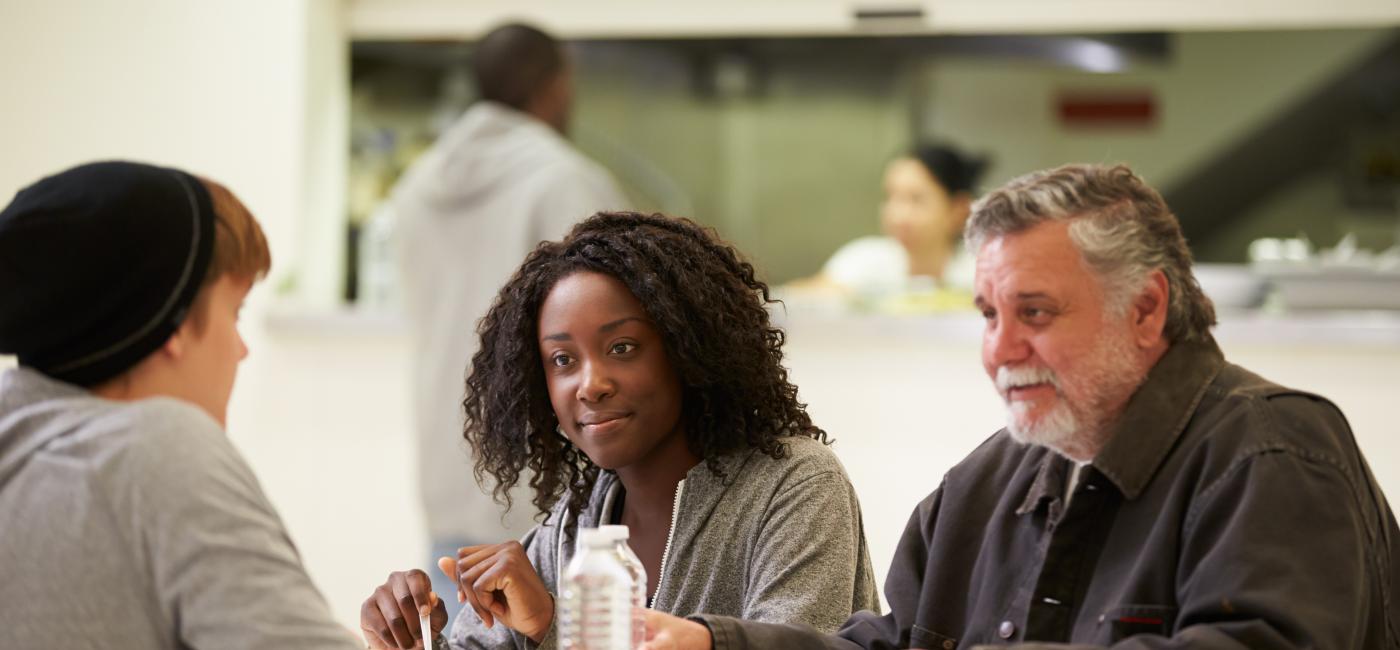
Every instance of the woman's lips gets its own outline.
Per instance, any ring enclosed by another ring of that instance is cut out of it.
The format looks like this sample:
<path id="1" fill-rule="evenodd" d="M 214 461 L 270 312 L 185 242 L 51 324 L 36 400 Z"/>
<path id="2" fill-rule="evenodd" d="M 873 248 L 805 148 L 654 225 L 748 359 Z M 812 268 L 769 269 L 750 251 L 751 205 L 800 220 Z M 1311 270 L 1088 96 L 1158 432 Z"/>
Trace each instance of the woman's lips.
<path id="1" fill-rule="evenodd" d="M 630 418 L 632 414 L 612 414 L 589 417 L 579 423 L 582 431 L 587 434 L 591 435 L 604 434 L 612 432 L 624 425 Z"/>

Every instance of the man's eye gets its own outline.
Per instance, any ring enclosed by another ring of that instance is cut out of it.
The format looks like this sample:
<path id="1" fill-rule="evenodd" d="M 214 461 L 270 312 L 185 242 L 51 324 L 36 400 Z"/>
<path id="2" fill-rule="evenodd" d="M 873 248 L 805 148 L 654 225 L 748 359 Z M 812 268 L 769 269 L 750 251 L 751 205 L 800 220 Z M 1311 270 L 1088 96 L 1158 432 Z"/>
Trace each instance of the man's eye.
<path id="1" fill-rule="evenodd" d="M 1029 307 L 1022 310 L 1022 318 L 1027 322 L 1033 324 L 1047 324 L 1054 314 L 1050 310 L 1041 308 Z"/>
<path id="2" fill-rule="evenodd" d="M 610 351 L 614 354 L 625 354 L 636 349 L 636 345 L 632 343 L 627 343 L 617 343 L 611 346 Z"/>
<path id="3" fill-rule="evenodd" d="M 986 320 L 990 321 L 995 319 L 996 315 L 996 311 L 989 309 L 984 309 L 981 313 L 982 317 Z"/>

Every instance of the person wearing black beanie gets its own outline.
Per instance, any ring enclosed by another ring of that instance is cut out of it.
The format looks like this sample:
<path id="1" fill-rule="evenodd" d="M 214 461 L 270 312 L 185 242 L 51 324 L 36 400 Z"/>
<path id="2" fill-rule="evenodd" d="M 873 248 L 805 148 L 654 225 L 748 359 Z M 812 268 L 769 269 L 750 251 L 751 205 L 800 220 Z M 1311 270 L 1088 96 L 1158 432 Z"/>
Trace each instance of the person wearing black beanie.
<path id="1" fill-rule="evenodd" d="M 0 214 L 0 353 L 15 354 L 20 364 L 62 381 L 90 387 L 126 371 L 165 343 L 183 322 L 207 272 L 213 248 L 214 222 L 210 194 L 197 179 L 180 171 L 126 163 L 107 162 L 84 165 L 44 179 L 21 191 Z"/>
<path id="2" fill-rule="evenodd" d="M 238 364 L 248 352 L 237 330 L 237 313 L 250 288 L 271 266 L 267 243 L 255 219 L 226 187 L 181 171 L 138 163 L 114 161 L 86 164 L 45 178 L 20 191 L 0 213 L 0 354 L 15 355 L 20 366 L 0 373 L 0 557 L 7 574 L 0 582 L 0 623 L 8 647 L 279 648 L 349 649 L 357 646 L 345 629 L 335 624 L 250 468 L 230 443 L 222 427 Z"/>

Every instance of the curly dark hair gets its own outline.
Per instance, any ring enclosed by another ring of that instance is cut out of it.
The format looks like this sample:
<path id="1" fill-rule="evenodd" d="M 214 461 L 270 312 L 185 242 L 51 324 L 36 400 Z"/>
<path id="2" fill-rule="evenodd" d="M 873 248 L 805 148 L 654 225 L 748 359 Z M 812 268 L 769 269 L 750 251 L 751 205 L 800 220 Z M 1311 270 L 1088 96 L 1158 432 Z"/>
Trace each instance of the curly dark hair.
<path id="1" fill-rule="evenodd" d="M 480 350 L 473 357 L 463 404 L 467 422 L 464 435 L 475 453 L 475 478 L 485 486 L 485 476 L 493 477 L 495 499 L 510 509 L 510 492 L 528 467 L 534 506 L 544 515 L 565 492 L 575 513 L 584 507 L 600 470 L 556 429 L 558 422 L 550 402 L 538 345 L 538 313 L 549 291 L 560 279 L 579 271 L 601 272 L 620 280 L 636 296 L 658 330 L 682 386 L 682 421 L 689 448 L 720 475 L 719 456 L 748 447 L 780 459 L 788 452 L 783 437 L 804 436 L 828 443 L 826 433 L 812 423 L 781 361 L 785 332 L 771 324 L 766 305 L 772 302 L 767 284 L 756 278 L 754 268 L 713 231 L 686 219 L 626 212 L 601 212 L 576 225 L 562 242 L 542 242 L 504 286 L 478 328 Z"/>

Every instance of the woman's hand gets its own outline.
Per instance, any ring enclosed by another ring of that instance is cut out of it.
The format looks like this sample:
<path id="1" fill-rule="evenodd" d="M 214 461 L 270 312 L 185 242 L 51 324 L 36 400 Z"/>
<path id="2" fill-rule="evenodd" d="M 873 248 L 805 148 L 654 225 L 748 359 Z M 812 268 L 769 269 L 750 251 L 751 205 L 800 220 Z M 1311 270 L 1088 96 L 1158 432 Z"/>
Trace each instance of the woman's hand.
<path id="1" fill-rule="evenodd" d="M 456 560 L 445 557 L 439 560 L 439 567 L 459 585 L 458 600 L 468 602 L 488 628 L 499 622 L 539 643 L 544 637 L 554 620 L 554 600 L 525 554 L 523 546 L 514 540 L 503 544 L 473 546 L 460 549 Z"/>
<path id="2" fill-rule="evenodd" d="M 361 611 L 361 629 L 367 643 L 373 648 L 431 648 L 432 639 L 421 639 L 420 612 L 430 612 L 431 633 L 439 635 L 448 618 L 444 604 L 431 590 L 429 578 L 424 571 L 413 569 L 408 571 L 391 573 L 386 581 L 363 603 Z"/>

